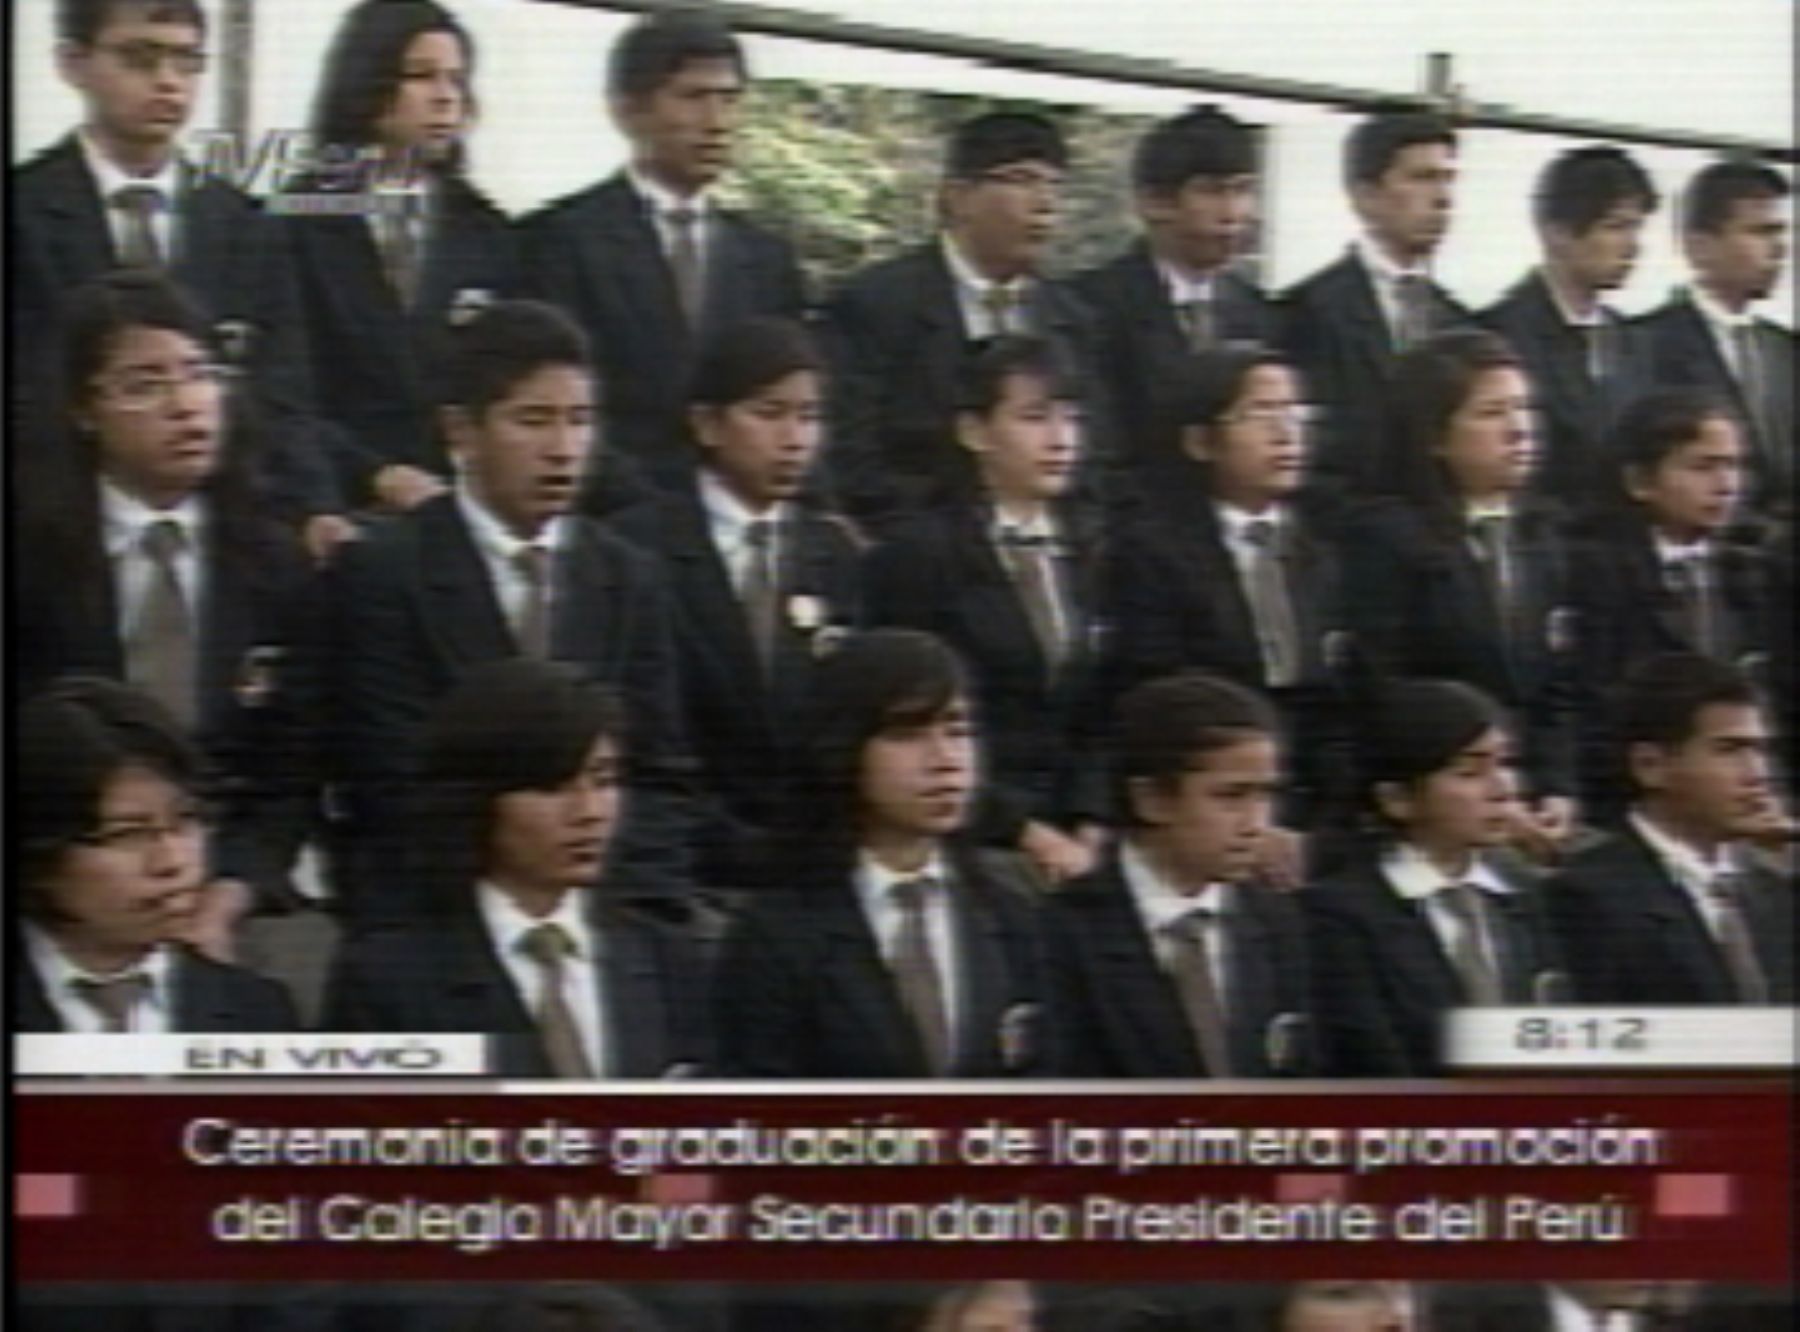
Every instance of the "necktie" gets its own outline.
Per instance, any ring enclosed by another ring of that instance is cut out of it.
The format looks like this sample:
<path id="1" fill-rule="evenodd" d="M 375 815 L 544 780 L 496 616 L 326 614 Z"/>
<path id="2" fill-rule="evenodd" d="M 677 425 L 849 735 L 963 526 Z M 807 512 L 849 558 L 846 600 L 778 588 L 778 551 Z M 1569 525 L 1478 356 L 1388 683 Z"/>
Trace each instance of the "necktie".
<path id="1" fill-rule="evenodd" d="M 1472 520 L 1469 525 L 1470 539 L 1501 622 L 1507 646 L 1511 648 L 1514 636 L 1512 582 L 1508 548 L 1507 518 L 1503 515 L 1489 514 Z"/>
<path id="2" fill-rule="evenodd" d="M 165 259 L 154 225 L 154 218 L 164 210 L 167 201 L 161 189 L 147 185 L 133 185 L 120 188 L 111 195 L 110 204 L 124 215 L 124 227 L 118 250 L 118 260 L 121 266 L 157 269 L 164 267 Z"/>
<path id="3" fill-rule="evenodd" d="M 532 927 L 519 941 L 519 949 L 540 968 L 540 994 L 534 1018 L 543 1047 L 554 1076 L 561 1078 L 589 1078 L 595 1074 L 580 1037 L 579 1030 L 564 991 L 565 964 L 575 951 L 574 941 L 562 927 L 552 922 Z"/>
<path id="4" fill-rule="evenodd" d="M 1665 561 L 1664 566 L 1665 585 L 1675 602 L 1688 646 L 1695 651 L 1711 656 L 1718 656 L 1717 625 L 1704 558 L 1699 555 L 1684 555 Z"/>
<path id="5" fill-rule="evenodd" d="M 1395 338 L 1397 350 L 1404 351 L 1426 340 L 1431 334 L 1432 326 L 1429 283 L 1423 276 L 1416 274 L 1402 274 L 1394 280 L 1396 312 L 1398 317 Z"/>
<path id="6" fill-rule="evenodd" d="M 402 306 L 410 308 L 416 299 L 422 267 L 423 245 L 421 233 L 424 199 L 416 193 L 383 197 L 384 206 L 378 215 L 383 265 L 390 286 Z"/>
<path id="7" fill-rule="evenodd" d="M 1012 289 L 997 283 L 991 283 L 983 290 L 982 305 L 988 316 L 990 336 L 1003 336 L 1013 331 L 1012 317 L 1016 304 L 1016 299 Z"/>
<path id="8" fill-rule="evenodd" d="M 1731 335 L 1739 386 L 1756 439 L 1750 441 L 1750 452 L 1766 457 L 1783 445 L 1774 436 L 1768 381 L 1754 324 L 1746 320 L 1732 326 Z"/>
<path id="9" fill-rule="evenodd" d="M 1708 885 L 1707 894 L 1714 907 L 1718 942 L 1742 1003 L 1754 1005 L 1769 1003 L 1769 988 L 1742 907 L 1740 884 L 1734 874 L 1717 874 Z"/>
<path id="10" fill-rule="evenodd" d="M 1001 537 L 1001 548 L 1008 571 L 1014 582 L 1034 634 L 1052 673 L 1062 664 L 1066 646 L 1050 538 L 1044 536 L 1028 535 L 1013 529 L 1003 529 Z"/>
<path id="11" fill-rule="evenodd" d="M 1613 331 L 1606 323 L 1603 316 L 1599 321 L 1580 326 L 1584 347 L 1587 372 L 1591 381 L 1598 387 L 1612 376 L 1614 363 L 1613 346 Z"/>
<path id="12" fill-rule="evenodd" d="M 1244 525 L 1243 536 L 1251 551 L 1248 574 L 1248 596 L 1262 654 L 1268 688 L 1284 688 L 1296 683 L 1300 673 L 1299 635 L 1278 549 L 1276 524 L 1266 519 L 1256 519 Z"/>
<path id="13" fill-rule="evenodd" d="M 701 322 L 703 302 L 703 289 L 698 228 L 699 214 L 691 208 L 675 208 L 664 213 L 670 232 L 669 260 L 679 303 L 685 321 L 690 331 L 697 331 Z"/>
<path id="14" fill-rule="evenodd" d="M 533 544 L 519 548 L 512 557 L 514 566 L 525 585 L 525 595 L 515 629 L 517 645 L 522 655 L 544 659 L 550 655 L 549 552 L 542 546 Z"/>
<path id="15" fill-rule="evenodd" d="M 1190 351 L 1201 352 L 1213 346 L 1217 340 L 1216 320 L 1213 301 L 1209 293 L 1181 303 L 1177 306 L 1177 315 Z"/>
<path id="16" fill-rule="evenodd" d="M 931 951 L 925 912 L 925 897 L 928 881 L 910 880 L 895 883 L 891 890 L 901 918 L 890 964 L 902 1004 L 919 1035 L 932 1076 L 948 1074 L 951 1062 L 950 1026 L 941 973 Z"/>
<path id="17" fill-rule="evenodd" d="M 70 985 L 76 995 L 102 1016 L 104 1032 L 115 1033 L 129 1031 L 129 1019 L 133 1009 L 151 994 L 152 984 L 149 976 L 141 972 L 134 972 L 105 980 L 98 980 L 84 977 L 72 979 Z"/>
<path id="18" fill-rule="evenodd" d="M 758 519 L 746 524 L 744 540 L 748 553 L 741 580 L 740 597 L 758 656 L 766 672 L 772 668 L 777 639 L 779 587 L 776 566 L 776 526 L 770 519 Z"/>
<path id="19" fill-rule="evenodd" d="M 1219 986 L 1206 945 L 1209 924 L 1219 923 L 1218 913 L 1203 909 L 1193 911 L 1162 927 L 1172 946 L 1173 977 L 1195 1046 L 1208 1075 L 1219 1079 L 1232 1076 L 1227 1027 Z"/>
<path id="20" fill-rule="evenodd" d="M 146 526 L 139 545 L 150 566 L 150 575 L 127 648 L 127 679 L 162 704 L 183 727 L 192 727 L 196 716 L 195 679 L 195 636 L 192 612 L 178 574 L 177 561 L 187 547 L 187 536 L 179 522 L 164 519 Z"/>
<path id="21" fill-rule="evenodd" d="M 1493 1006 L 1503 1002 L 1504 996 L 1498 972 L 1484 945 L 1484 925 L 1485 907 L 1478 889 L 1468 884 L 1451 884 L 1439 890 L 1437 896 L 1457 923 L 1450 961 L 1462 982 L 1466 1002 L 1472 1006 Z"/>

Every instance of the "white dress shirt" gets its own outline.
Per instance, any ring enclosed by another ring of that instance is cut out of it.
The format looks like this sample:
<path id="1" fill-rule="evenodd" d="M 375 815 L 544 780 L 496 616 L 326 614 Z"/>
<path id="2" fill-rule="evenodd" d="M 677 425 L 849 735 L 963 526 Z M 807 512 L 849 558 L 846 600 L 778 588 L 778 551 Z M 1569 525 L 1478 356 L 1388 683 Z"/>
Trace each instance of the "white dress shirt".
<path id="1" fill-rule="evenodd" d="M 1428 924 L 1447 958 L 1456 958 L 1465 927 L 1462 918 L 1440 897 L 1440 890 L 1458 884 L 1472 885 L 1486 896 L 1510 896 L 1516 890 L 1475 855 L 1466 873 L 1457 877 L 1446 876 L 1419 848 L 1400 842 L 1383 855 L 1380 864 L 1381 873 L 1397 896 L 1405 901 L 1423 903 Z M 1498 976 L 1501 962 L 1488 931 L 1484 930 L 1478 946 Z"/>
<path id="2" fill-rule="evenodd" d="M 1154 261 L 1167 293 L 1172 307 L 1178 311 L 1187 305 L 1202 304 L 1213 307 L 1216 312 L 1217 285 L 1212 274 L 1193 275 L 1158 257 Z"/>
<path id="3" fill-rule="evenodd" d="M 1670 876 L 1688 896 L 1714 939 L 1720 939 L 1722 924 L 1719 907 L 1709 894 L 1709 889 L 1717 878 L 1734 870 L 1735 866 L 1723 846 L 1710 858 L 1652 822 L 1641 810 L 1632 810 L 1628 817 L 1630 825 L 1645 842 Z"/>
<path id="4" fill-rule="evenodd" d="M 1658 530 L 1652 536 L 1660 566 L 1666 567 L 1677 563 L 1686 566 L 1700 587 L 1708 591 L 1714 590 L 1713 555 L 1714 548 L 1711 540 L 1704 537 L 1696 541 L 1678 544 Z"/>
<path id="5" fill-rule="evenodd" d="M 858 901 L 885 963 L 892 968 L 902 922 L 902 912 L 891 891 L 897 883 L 925 880 L 930 884 L 923 897 L 927 942 L 938 971 L 953 1047 L 962 1028 L 960 953 L 945 865 L 940 853 L 934 852 L 922 868 L 909 874 L 894 871 L 863 850 L 852 878 Z"/>
<path id="6" fill-rule="evenodd" d="M 120 209 L 112 206 L 111 201 L 118 189 L 135 186 L 146 186 L 159 190 L 165 203 L 152 217 L 151 228 L 165 262 L 174 258 L 175 218 L 181 180 L 179 156 L 173 152 L 158 171 L 150 175 L 132 175 L 105 156 L 85 129 L 75 135 L 87 166 L 96 185 L 116 256 L 123 250 L 128 216 Z"/>
<path id="7" fill-rule="evenodd" d="M 1733 312 L 1720 303 L 1702 287 L 1696 284 L 1686 288 L 1696 309 L 1700 314 L 1733 377 L 1741 382 L 1743 371 L 1738 359 L 1738 347 L 1735 339 L 1739 328 L 1755 328 L 1755 317 L 1748 308 Z"/>
<path id="8" fill-rule="evenodd" d="M 533 541 L 520 539 L 473 493 L 465 479 L 459 478 L 454 489 L 455 501 L 487 569 L 497 601 L 507 622 L 517 632 L 529 602 L 530 584 L 515 562 L 520 551 L 535 546 L 549 552 L 547 603 L 553 618 L 556 593 L 555 556 L 561 547 L 567 525 L 561 516 L 550 518 Z"/>
<path id="9" fill-rule="evenodd" d="M 996 283 L 981 274 L 948 234 L 941 237 L 942 250 L 951 274 L 967 337 L 971 340 L 989 339 L 1000 333 L 986 300 L 989 290 L 997 286 L 1008 292 L 1010 297 L 1009 331 L 1015 333 L 1032 332 L 1032 323 L 1028 302 L 1032 285 L 1031 278 L 1021 275 L 1002 283 Z"/>
<path id="10" fill-rule="evenodd" d="M 168 1033 L 173 1030 L 171 958 L 167 946 L 154 946 L 141 961 L 110 975 L 94 974 L 70 960 L 47 932 L 31 924 L 23 926 L 29 958 L 49 1002 L 67 1033 L 103 1033 L 106 1022 L 100 1010 L 81 996 L 74 986 L 77 981 L 105 982 L 140 972 L 150 979 L 149 989 L 126 1013 L 126 1029 L 131 1032 Z"/>
<path id="11" fill-rule="evenodd" d="M 1377 302 L 1392 337 L 1398 338 L 1402 328 L 1398 282 L 1403 277 L 1417 277 L 1428 282 L 1432 279 L 1429 269 L 1423 265 L 1403 266 L 1395 262 L 1384 249 L 1367 237 L 1360 237 L 1353 245 L 1354 251 L 1373 281 Z"/>
<path id="12" fill-rule="evenodd" d="M 1173 973 L 1179 946 L 1165 931 L 1198 910 L 1212 913 L 1203 919 L 1204 944 L 1214 989 L 1222 1011 L 1229 1012 L 1231 956 L 1224 917 L 1235 907 L 1235 890 L 1230 884 L 1213 883 L 1196 895 L 1181 892 L 1157 871 L 1133 840 L 1126 838 L 1120 849 L 1120 868 L 1139 918 L 1164 972 Z"/>
<path id="13" fill-rule="evenodd" d="M 99 481 L 103 543 L 112 569 L 121 641 L 131 641 L 156 566 L 142 547 L 145 531 L 154 524 L 171 520 L 182 528 L 186 546 L 172 561 L 193 623 L 197 623 L 204 590 L 202 550 L 208 521 L 205 500 L 194 495 L 170 509 L 155 509 L 106 480 Z"/>
<path id="14" fill-rule="evenodd" d="M 1247 530 L 1252 523 L 1267 522 L 1274 528 L 1271 555 L 1279 552 L 1286 526 L 1291 521 L 1285 505 L 1274 503 L 1261 513 L 1256 513 L 1222 502 L 1215 502 L 1214 508 L 1219 522 L 1221 536 L 1247 594 L 1249 587 L 1248 582 L 1259 548 L 1247 538 Z"/>
<path id="15" fill-rule="evenodd" d="M 1600 327 L 1606 324 L 1607 307 L 1596 298 L 1587 312 L 1577 312 L 1566 303 L 1562 292 L 1551 275 L 1547 270 L 1540 269 L 1541 278 L 1554 308 L 1564 324 L 1572 328 Z"/>
<path id="16" fill-rule="evenodd" d="M 628 166 L 625 171 L 629 181 L 648 208 L 665 256 L 671 258 L 675 240 L 676 224 L 669 220 L 672 213 L 685 210 L 694 214 L 693 235 L 699 259 L 701 289 L 705 290 L 709 250 L 717 222 L 715 205 L 709 192 L 701 191 L 689 196 L 682 196 L 660 184 L 634 166 Z"/>
<path id="17" fill-rule="evenodd" d="M 1592 1310 L 1578 1301 L 1560 1286 L 1552 1285 L 1546 1288 L 1549 1302 L 1553 1332 L 1641 1332 L 1644 1326 L 1641 1316 L 1632 1311 L 1620 1309 L 1604 1311 L 1605 1322 L 1597 1321 L 1597 1316 L 1601 1311 Z"/>
<path id="18" fill-rule="evenodd" d="M 996 507 L 989 528 L 989 537 L 1000 559 L 1002 567 L 1011 575 L 1013 569 L 1006 544 L 1006 536 L 1045 542 L 1046 565 L 1049 575 L 1050 601 L 1057 639 L 1066 648 L 1072 638 L 1069 600 L 1063 585 L 1062 562 L 1057 555 L 1061 534 L 1052 512 L 1048 507 L 1041 509 L 1030 521 L 1019 521 L 1008 517 Z"/>
<path id="19" fill-rule="evenodd" d="M 385 228 L 386 210 L 399 210 L 405 215 L 417 252 L 423 257 L 430 237 L 430 226 L 436 204 L 436 193 L 429 178 L 415 182 L 393 183 L 377 180 L 371 184 L 368 192 L 378 205 L 366 212 L 365 216 L 378 252 L 382 252 L 388 237 Z M 417 201 L 409 205 L 403 201 L 410 199 Z"/>
<path id="20" fill-rule="evenodd" d="M 477 885 L 479 910 L 490 941 L 528 1011 L 535 1018 L 543 997 L 544 968 L 521 947 L 525 935 L 542 924 L 556 924 L 574 944 L 562 967 L 562 995 L 577 1027 L 584 1053 L 597 1077 L 609 1075 L 605 1006 L 599 978 L 599 938 L 584 914 L 585 894 L 579 890 L 567 891 L 550 914 L 538 918 L 523 912 L 511 896 L 489 882 Z"/>
<path id="21" fill-rule="evenodd" d="M 760 514 L 755 513 L 715 475 L 706 469 L 700 469 L 698 480 L 699 496 L 713 544 L 727 572 L 732 588 L 741 595 L 750 566 L 751 547 L 746 538 L 747 529 L 752 522 L 760 520 L 774 523 L 776 534 L 789 519 L 791 506 L 783 500 Z M 779 568 L 780 551 L 777 546 L 771 553 Z"/>

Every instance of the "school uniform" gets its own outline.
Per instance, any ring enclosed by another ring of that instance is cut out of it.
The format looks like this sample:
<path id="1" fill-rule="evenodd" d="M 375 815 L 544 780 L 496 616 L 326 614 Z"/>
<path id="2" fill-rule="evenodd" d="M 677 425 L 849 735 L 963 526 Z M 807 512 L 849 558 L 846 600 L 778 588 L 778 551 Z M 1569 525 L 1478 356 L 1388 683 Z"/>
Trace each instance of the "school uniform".
<path id="1" fill-rule="evenodd" d="M 384 466 L 405 465 L 446 477 L 450 471 L 435 417 L 443 395 L 442 363 L 455 329 L 495 302 L 519 295 L 521 283 L 510 225 L 499 209 L 460 175 L 434 177 L 427 189 L 409 194 L 372 192 L 372 197 L 385 207 L 415 210 L 408 223 L 417 252 L 407 276 L 398 275 L 384 255 L 382 221 L 371 213 L 289 213 L 285 219 L 295 253 L 306 335 L 316 373 L 321 411 L 333 422 L 332 459 L 342 489 L 354 507 L 374 503 L 373 478 Z M 311 180 L 294 187 L 293 195 L 331 194 Z"/>
<path id="2" fill-rule="evenodd" d="M 844 882 L 822 882 L 760 897 L 727 937 L 714 980 L 714 1018 L 725 1074 L 745 1078 L 895 1078 L 1024 1076 L 1055 1065 L 1044 1018 L 1037 925 L 1025 883 L 994 860 L 945 849 L 917 876 L 898 876 L 865 858 Z M 928 1024 L 915 1017 L 897 971 L 908 926 L 897 886 L 923 878 L 928 883 L 918 900 L 939 997 L 936 1019 Z"/>
<path id="3" fill-rule="evenodd" d="M 1061 1052 L 1060 1075 L 1117 1078 L 1263 1077 L 1305 1074 L 1312 1066 L 1312 1021 L 1303 925 L 1291 897 L 1256 883 L 1211 885 L 1198 896 L 1183 896 L 1170 887 L 1131 841 L 1094 873 L 1064 884 L 1046 902 L 1045 923 L 1050 1009 Z M 1224 1067 L 1209 1067 L 1207 1048 L 1184 1004 L 1178 973 L 1185 963 L 1170 934 L 1203 912 L 1208 971 L 1222 1009 Z"/>
<path id="4" fill-rule="evenodd" d="M 1478 1003 L 1525 1004 L 1569 1001 L 1567 977 L 1534 889 L 1477 857 L 1467 873 L 1453 881 L 1415 849 L 1402 845 L 1385 852 L 1377 862 L 1350 869 L 1303 890 L 1299 900 L 1308 918 L 1322 1073 L 1342 1077 L 1432 1077 L 1442 1072 L 1441 1023 L 1447 1010 Z M 1476 949 L 1494 989 L 1484 994 L 1460 963 L 1462 948 Z M 1457 911 L 1458 888 L 1480 905 L 1465 916 Z"/>
<path id="5" fill-rule="evenodd" d="M 1091 311 L 1067 284 L 1038 276 L 995 285 L 979 277 L 949 239 L 941 237 L 852 276 L 826 306 L 826 327 L 833 356 L 831 445 L 824 460 L 836 500 L 858 522 L 880 526 L 917 510 L 969 496 L 973 472 L 953 436 L 958 370 L 976 345 L 1003 333 L 1030 334 L 1055 340 L 1085 374 L 1088 393 L 1084 445 L 1089 474 L 1099 476 L 1115 465 L 1110 405 L 1098 376 L 1100 329 Z M 991 296 L 1007 307 L 999 314 L 983 303 Z"/>
<path id="6" fill-rule="evenodd" d="M 183 945 L 165 944 L 156 947 L 127 972 L 145 978 L 145 990 L 122 1009 L 122 1025 L 109 1025 L 102 1009 L 82 997 L 84 986 L 117 978 L 93 976 L 64 955 L 41 929 L 28 924 L 21 929 L 12 982 L 13 1030 L 23 1033 L 92 1033 L 123 1031 L 147 1034 L 189 1033 L 273 1033 L 299 1030 L 299 1023 L 291 998 L 278 983 L 241 968 L 215 961 Z"/>
<path id="7" fill-rule="evenodd" d="M 1103 616 L 1099 584 L 1103 539 L 1097 515 L 1072 504 L 1061 504 L 1024 528 L 985 505 L 968 503 L 928 510 L 896 524 L 868 554 L 864 568 L 868 621 L 872 626 L 911 628 L 935 634 L 955 650 L 970 670 L 975 713 L 980 717 L 986 778 L 978 827 L 981 839 L 995 845 L 1014 846 L 1027 820 L 1067 826 L 1106 820 L 1109 804 L 1100 750 Z M 1047 596 L 1035 621 L 1029 597 L 1043 597 Z"/>
<path id="8" fill-rule="evenodd" d="M 793 766 L 797 729 L 812 692 L 815 665 L 845 633 L 861 623 L 860 548 L 841 519 L 789 501 L 774 513 L 769 567 L 774 576 L 769 627 L 759 631 L 750 564 L 755 558 L 749 526 L 755 519 L 710 473 L 702 472 L 688 486 L 612 516 L 609 528 L 658 559 L 672 601 L 682 698 L 707 813 L 697 850 L 697 876 L 710 887 L 743 888 L 761 878 L 768 834 L 778 815 L 784 783 Z"/>
<path id="9" fill-rule="evenodd" d="M 28 387 L 52 376 L 51 354 L 68 295 L 80 285 L 121 265 L 125 223 L 105 197 L 134 184 L 157 189 L 161 206 L 151 223 L 159 258 L 166 275 L 196 298 L 215 323 L 215 339 L 225 359 L 244 372 L 270 439 L 262 475 L 283 516 L 298 518 L 341 511 L 342 501 L 326 455 L 330 427 L 321 419 L 289 242 L 280 224 L 246 193 L 186 162 L 176 161 L 150 181 L 127 180 L 78 131 L 11 172 L 9 247 L 23 269 L 12 298 L 26 303 L 16 309 L 13 328 L 30 333 L 11 358 L 14 371 L 25 383 L 27 421 L 50 422 L 61 407 Z"/>
<path id="10" fill-rule="evenodd" d="M 1116 431 L 1121 459 L 1138 469 L 1172 457 L 1180 432 L 1171 422 L 1188 379 L 1190 362 L 1199 352 L 1237 344 L 1272 344 L 1277 330 L 1277 313 L 1270 297 L 1237 271 L 1225 270 L 1199 281 L 1178 272 L 1157 257 L 1146 241 L 1140 240 L 1114 259 L 1073 279 L 1072 284 L 1094 313 L 1098 324 L 1098 367 L 1117 417 Z"/>

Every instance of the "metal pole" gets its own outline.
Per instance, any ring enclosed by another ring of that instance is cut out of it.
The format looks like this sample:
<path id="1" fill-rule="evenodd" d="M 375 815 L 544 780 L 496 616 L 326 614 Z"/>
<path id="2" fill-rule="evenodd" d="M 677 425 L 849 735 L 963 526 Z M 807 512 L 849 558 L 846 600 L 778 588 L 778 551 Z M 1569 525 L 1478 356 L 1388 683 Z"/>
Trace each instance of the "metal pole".
<path id="1" fill-rule="evenodd" d="M 252 126 L 252 93 L 254 81 L 254 0 L 220 0 L 220 124 L 244 153 L 248 151 Z"/>

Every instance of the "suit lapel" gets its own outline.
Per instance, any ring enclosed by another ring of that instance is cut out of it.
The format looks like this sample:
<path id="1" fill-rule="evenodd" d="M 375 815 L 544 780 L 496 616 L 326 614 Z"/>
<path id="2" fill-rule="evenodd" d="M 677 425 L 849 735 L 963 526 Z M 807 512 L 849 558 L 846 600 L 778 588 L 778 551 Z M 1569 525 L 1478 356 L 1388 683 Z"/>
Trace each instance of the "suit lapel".
<path id="1" fill-rule="evenodd" d="M 1400 897 L 1377 868 L 1361 886 L 1368 895 L 1368 905 L 1377 948 L 1386 955 L 1388 978 L 1397 988 L 1405 986 L 1414 990 L 1413 1007 L 1434 1011 L 1463 1002 L 1462 984 L 1429 923 L 1425 902 Z"/>
<path id="2" fill-rule="evenodd" d="M 442 1006 L 446 1030 L 487 1033 L 496 1046 L 494 1056 L 503 1076 L 550 1077 L 550 1069 L 537 1034 L 536 1024 L 497 953 L 477 910 L 471 903 L 467 915 L 433 933 L 420 935 L 416 944 L 428 960 L 430 972 L 439 978 L 436 1002 Z"/>
<path id="3" fill-rule="evenodd" d="M 424 621 L 452 663 L 467 664 L 508 657 L 516 654 L 516 644 L 501 609 L 486 564 L 451 497 L 444 497 L 419 512 L 417 555 L 425 604 Z"/>
<path id="4" fill-rule="evenodd" d="M 981 636 L 1009 639 L 1022 645 L 1036 664 L 1036 677 L 1050 687 L 1049 664 L 1026 610 L 1018 587 L 1001 558 L 988 529 L 989 510 L 979 505 L 960 506 L 953 514 L 952 541 L 960 553 L 963 570 L 961 599 L 969 625 Z"/>
<path id="5" fill-rule="evenodd" d="M 48 217 L 45 229 L 46 242 L 53 256 L 58 280 L 69 288 L 113 267 L 116 261 L 112 237 L 98 187 L 86 165 L 76 138 L 71 135 L 53 153 L 53 163 L 46 163 L 42 203 Z"/>
<path id="6" fill-rule="evenodd" d="M 763 679 L 763 669 L 755 651 L 744 609 L 729 581 L 728 572 L 709 532 L 706 514 L 697 494 L 689 488 L 663 505 L 669 524 L 669 545 L 680 597 L 687 605 L 708 650 L 718 652 L 725 662 L 722 677 L 740 685 L 753 684 Z M 738 689 L 744 701 L 765 709 L 764 692 L 761 688 Z"/>
<path id="7" fill-rule="evenodd" d="M 1142 1063 L 1149 1068 L 1190 1068 L 1197 1074 L 1202 1071 L 1197 1050 L 1173 982 L 1164 971 L 1132 901 L 1125 880 L 1115 861 L 1098 876 L 1091 888 L 1081 890 L 1089 927 L 1083 936 L 1083 949 L 1090 954 L 1094 971 L 1094 991 L 1113 1015 L 1108 1025 L 1121 1037 L 1120 1048 L 1130 1053 L 1142 1046 Z"/>
<path id="8" fill-rule="evenodd" d="M 596 226 L 588 235 L 585 243 L 596 250 L 596 271 L 610 273 L 621 286 L 629 324 L 636 327 L 647 344 L 686 349 L 691 341 L 680 307 L 673 276 L 649 207 L 622 172 L 602 188 Z M 714 284 L 708 276 L 709 297 Z M 712 227 L 716 236 L 723 228 Z"/>
<path id="9" fill-rule="evenodd" d="M 883 1052 L 886 1065 L 911 1069 L 923 1077 L 927 1067 L 923 1045 L 900 1001 L 897 990 L 850 884 L 842 888 L 820 893 L 814 899 L 826 933 L 833 941 L 824 964 L 825 983 L 845 1008 L 848 1023 Z"/>
<path id="10" fill-rule="evenodd" d="M 58 1032 L 64 1029 L 60 1016 L 48 997 L 43 981 L 24 946 L 23 933 L 17 936 L 11 991 L 15 1030 L 22 1032 Z"/>
<path id="11" fill-rule="evenodd" d="M 255 603 L 249 572 L 240 559 L 222 558 L 216 530 L 207 535 L 205 592 L 199 620 L 200 632 L 196 646 L 199 715 L 202 730 L 222 723 L 232 704 L 237 677 L 255 636 L 251 608 Z"/>
<path id="12" fill-rule="evenodd" d="M 222 976 L 211 968 L 200 966 L 178 946 L 170 949 L 171 1030 L 183 1032 L 227 1032 L 244 1030 L 245 1019 L 240 1008 L 235 1004 Z"/>
<path id="13" fill-rule="evenodd" d="M 666 1071 L 672 1059 L 663 1037 L 668 1028 L 661 972 L 655 952 L 644 932 L 602 911 L 595 931 L 601 942 L 595 962 L 598 992 L 603 996 L 609 1066 L 602 1075 L 629 1078 L 656 1078 Z"/>
<path id="14" fill-rule="evenodd" d="M 1737 988 L 1726 969 L 1713 936 L 1688 892 L 1670 876 L 1659 856 L 1629 827 L 1622 838 L 1621 851 L 1624 861 L 1620 891 L 1624 900 L 1632 903 L 1669 961 L 1682 964 L 1682 969 L 1694 975 L 1705 991 L 1703 1002 L 1728 1004 L 1737 1002 Z"/>
<path id="15" fill-rule="evenodd" d="M 585 519 L 572 515 L 564 520 L 574 528 L 555 558 L 552 609 L 552 653 L 557 659 L 590 663 L 609 661 L 616 653 L 620 640 L 620 611 L 616 594 L 618 569 L 611 552 L 603 548 L 597 530 Z"/>
<path id="16" fill-rule="evenodd" d="M 952 1070 L 969 1076 L 995 1072 L 991 1055 L 995 1047 L 1001 1015 L 1009 997 L 1008 931 L 996 911 L 982 899 L 968 879 L 969 868 L 960 865 L 951 887 L 962 1010 L 955 1024 Z"/>

